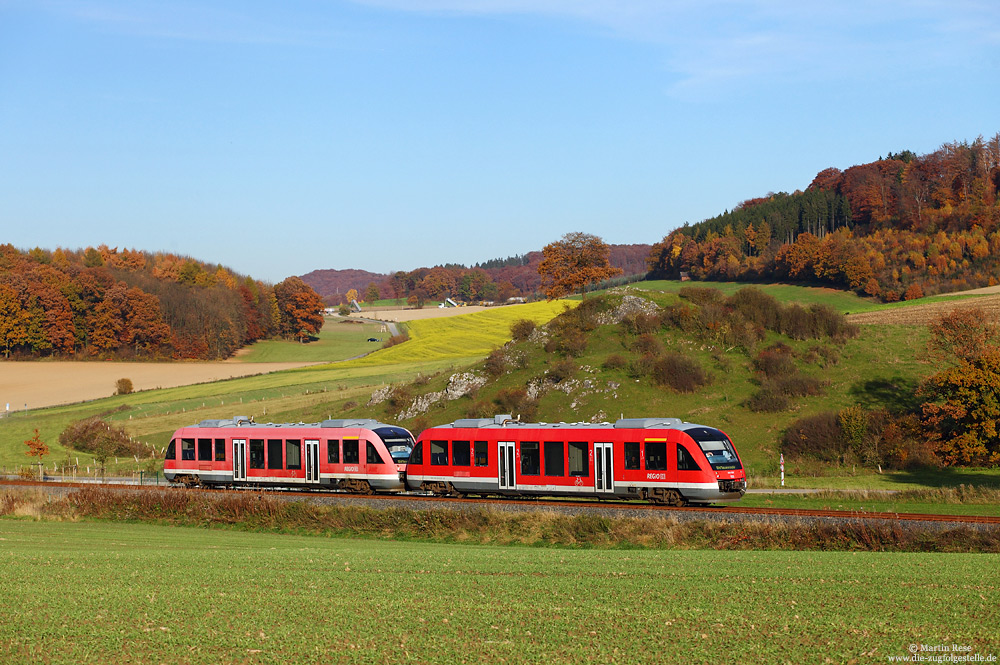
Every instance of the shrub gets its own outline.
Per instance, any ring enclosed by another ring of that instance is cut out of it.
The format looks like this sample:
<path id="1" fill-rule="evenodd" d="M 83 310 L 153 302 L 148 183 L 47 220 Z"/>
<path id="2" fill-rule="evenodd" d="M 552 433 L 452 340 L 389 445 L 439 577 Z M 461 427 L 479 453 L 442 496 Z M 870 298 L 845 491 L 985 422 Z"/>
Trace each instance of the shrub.
<path id="1" fill-rule="evenodd" d="M 658 358 L 653 355 L 643 355 L 634 359 L 628 364 L 627 373 L 631 378 L 639 378 L 650 375 L 654 365 Z"/>
<path id="2" fill-rule="evenodd" d="M 557 383 L 561 382 L 574 376 L 577 370 L 577 365 L 572 360 L 566 359 L 553 364 L 549 371 L 548 376 Z"/>
<path id="3" fill-rule="evenodd" d="M 401 385 L 396 387 L 389 393 L 387 401 L 391 407 L 398 410 L 406 408 L 411 404 L 413 397 L 409 390 L 404 386 Z"/>
<path id="4" fill-rule="evenodd" d="M 804 417 L 792 423 L 786 431 L 782 439 L 781 448 L 782 452 L 792 458 L 809 458 L 832 462 L 844 461 L 849 449 L 838 412 L 834 411 L 827 411 L 816 415 Z"/>
<path id="5" fill-rule="evenodd" d="M 644 333 L 633 343 L 632 348 L 641 355 L 651 355 L 660 356 L 664 351 L 664 346 L 661 340 L 649 333 Z"/>
<path id="6" fill-rule="evenodd" d="M 133 385 L 132 381 L 128 378 L 122 378 L 116 381 L 116 395 L 127 395 L 133 393 Z"/>
<path id="7" fill-rule="evenodd" d="M 699 314 L 697 310 L 686 303 L 677 303 L 664 308 L 660 315 L 660 321 L 661 327 L 668 329 L 672 328 L 680 330 L 687 333 L 693 333 L 698 332 L 701 326 Z"/>
<path id="8" fill-rule="evenodd" d="M 627 360 L 619 354 L 610 354 L 605 360 L 603 364 L 604 369 L 615 370 L 623 369 L 627 364 Z"/>
<path id="9" fill-rule="evenodd" d="M 507 365 L 507 360 L 505 352 L 501 349 L 494 349 L 487 357 L 484 363 L 484 369 L 489 376 L 496 378 L 500 376 L 506 371 Z"/>
<path id="10" fill-rule="evenodd" d="M 641 312 L 635 312 L 624 317 L 621 324 L 624 330 L 631 334 L 635 335 L 653 333 L 657 331 L 661 326 L 660 317 L 654 314 L 648 314 Z"/>
<path id="11" fill-rule="evenodd" d="M 671 353 L 655 361 L 652 366 L 651 370 L 653 381 L 659 385 L 667 386 L 679 392 L 692 392 L 709 382 L 709 376 L 701 366 L 694 360 L 677 353 Z"/>
<path id="12" fill-rule="evenodd" d="M 408 333 L 404 331 L 404 332 L 398 335 L 392 336 L 384 342 L 382 348 L 389 348 L 393 346 L 397 345 L 409 340 L 409 336 Z"/>
<path id="13" fill-rule="evenodd" d="M 823 382 L 818 379 L 798 373 L 790 375 L 777 377 L 769 381 L 776 391 L 789 397 L 800 397 L 821 395 L 823 392 Z"/>
<path id="14" fill-rule="evenodd" d="M 568 357 L 578 357 L 586 351 L 587 343 L 587 336 L 583 330 L 572 328 L 565 328 L 549 339 L 544 348 L 548 353 L 556 353 Z"/>
<path id="15" fill-rule="evenodd" d="M 536 323 L 534 321 L 526 319 L 521 319 L 513 322 L 510 326 L 511 338 L 516 341 L 523 341 L 528 339 L 537 327 Z"/>
<path id="16" fill-rule="evenodd" d="M 787 396 L 779 392 L 771 384 L 767 384 L 747 400 L 746 406 L 753 411 L 757 412 L 776 413 L 786 410 L 789 406 L 789 400 Z"/>
<path id="17" fill-rule="evenodd" d="M 793 374 L 796 370 L 792 355 L 792 349 L 783 343 L 779 342 L 767 348 L 761 350 L 753 360 L 753 368 L 767 378 L 771 378 Z"/>
<path id="18" fill-rule="evenodd" d="M 65 447 L 93 454 L 97 457 L 118 456 L 133 456 L 146 457 L 150 455 L 152 449 L 146 447 L 142 442 L 133 441 L 123 429 L 107 422 L 98 417 L 92 417 L 71 423 L 59 436 L 59 443 Z"/>
<path id="19" fill-rule="evenodd" d="M 754 287 L 746 287 L 738 291 L 728 299 L 727 304 L 731 307 L 745 319 L 768 330 L 778 330 L 782 308 L 779 302 L 773 297 Z"/>
<path id="20" fill-rule="evenodd" d="M 721 303 L 724 299 L 724 295 L 720 290 L 710 287 L 703 287 L 690 286 L 683 287 L 679 290 L 678 294 L 680 298 L 687 300 L 697 305 L 704 305 L 712 303 Z"/>
<path id="21" fill-rule="evenodd" d="M 526 391 L 520 388 L 500 389 L 494 401 L 498 408 L 500 413 L 508 413 L 520 416 L 524 420 L 530 421 L 534 419 L 537 409 L 537 401 L 528 397 Z"/>

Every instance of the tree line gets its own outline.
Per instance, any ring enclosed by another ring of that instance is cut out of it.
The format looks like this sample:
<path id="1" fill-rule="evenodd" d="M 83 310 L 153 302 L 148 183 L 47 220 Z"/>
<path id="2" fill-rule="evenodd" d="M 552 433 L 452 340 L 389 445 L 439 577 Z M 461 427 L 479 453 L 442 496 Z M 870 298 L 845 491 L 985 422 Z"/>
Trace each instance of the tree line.
<path id="1" fill-rule="evenodd" d="M 0 246 L 0 348 L 6 357 L 75 356 L 79 357 L 224 359 L 248 343 L 271 337 L 300 338 L 317 333 L 322 325 L 322 301 L 316 293 L 295 276 L 273 286 L 236 273 L 227 268 L 168 253 L 154 253 L 103 246 L 78 250 L 55 249 L 22 251 L 8 244 Z"/>
<path id="2" fill-rule="evenodd" d="M 647 261 L 651 277 L 733 280 L 789 280 L 832 284 L 890 301 L 996 284 L 1000 273 L 1000 133 L 989 140 L 947 144 L 931 154 L 919 156 L 907 151 L 842 171 L 833 167 L 819 172 L 805 192 L 772 194 L 743 202 L 733 210 L 697 224 L 680 227 L 653 246 Z"/>

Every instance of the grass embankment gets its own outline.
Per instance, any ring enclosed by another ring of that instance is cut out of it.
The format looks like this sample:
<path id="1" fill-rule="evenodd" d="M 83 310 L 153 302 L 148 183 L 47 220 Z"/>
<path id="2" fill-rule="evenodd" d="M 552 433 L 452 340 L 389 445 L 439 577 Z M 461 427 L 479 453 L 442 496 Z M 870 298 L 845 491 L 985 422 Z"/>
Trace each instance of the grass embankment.
<path id="1" fill-rule="evenodd" d="M 805 494 L 748 494 L 740 501 L 739 506 L 752 507 L 785 508 L 871 512 L 995 516 L 1000 516 L 1000 489 L 961 485 L 956 488 L 909 490 L 895 492 L 861 490 L 827 491 Z M 1000 476 L 994 479 L 1000 482 Z"/>
<path id="2" fill-rule="evenodd" d="M 183 387 L 146 391 L 89 402 L 37 410 L 0 419 L 0 465 L 12 469 L 33 460 L 25 456 L 24 440 L 30 439 L 36 427 L 51 450 L 44 462 L 49 465 L 79 458 L 82 466 L 93 465 L 91 457 L 68 450 L 58 443 L 58 436 L 72 421 L 104 413 L 108 420 L 125 425 L 130 434 L 161 449 L 176 428 L 210 418 L 228 418 L 238 414 L 252 416 L 259 422 L 313 422 L 356 409 L 363 412 L 374 386 L 457 370 L 484 356 L 510 338 L 510 322 L 522 318 L 544 323 L 562 311 L 566 305 L 558 301 L 503 307 L 463 316 L 414 322 L 410 341 L 354 360 L 275 373 Z M 308 346 L 289 342 L 282 353 Z M 137 466 L 122 463 L 121 471 Z"/>
<path id="3" fill-rule="evenodd" d="M 958 644 L 985 658 L 999 653 L 994 629 L 1000 619 L 995 555 L 792 552 L 559 549 L 339 539 L 108 523 L 59 523 L 1 519 L 3 599 L 9 610 L 0 624 L 0 653 L 5 663 L 240 663 L 478 663 L 823 662 L 851 662 L 907 655 L 908 644 Z"/>

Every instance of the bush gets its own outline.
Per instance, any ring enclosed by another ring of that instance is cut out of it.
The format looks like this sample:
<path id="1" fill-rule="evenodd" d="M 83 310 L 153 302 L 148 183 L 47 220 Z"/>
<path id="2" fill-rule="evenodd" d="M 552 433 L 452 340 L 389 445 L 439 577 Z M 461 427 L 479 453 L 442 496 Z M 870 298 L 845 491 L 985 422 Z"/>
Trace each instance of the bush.
<path id="1" fill-rule="evenodd" d="M 409 335 L 405 331 L 398 335 L 392 336 L 387 340 L 383 344 L 382 348 L 389 348 L 393 346 L 397 345 L 409 340 Z"/>
<path id="2" fill-rule="evenodd" d="M 534 420 L 538 405 L 536 401 L 528 397 L 526 391 L 520 388 L 500 389 L 493 401 L 499 409 L 498 413 L 509 413 L 514 415 L 515 417 L 520 416 L 522 420 L 529 421 Z"/>
<path id="3" fill-rule="evenodd" d="M 658 315 L 636 312 L 625 316 L 622 321 L 622 327 L 629 333 L 635 335 L 653 333 L 657 331 L 661 327 L 660 318 Z"/>
<path id="4" fill-rule="evenodd" d="M 133 384 L 131 380 L 127 378 L 120 378 L 116 383 L 116 395 L 127 395 L 133 393 Z"/>
<path id="5" fill-rule="evenodd" d="M 697 305 L 704 305 L 712 303 L 722 303 L 725 299 L 724 295 L 720 290 L 710 287 L 703 287 L 690 286 L 683 287 L 679 290 L 678 294 L 680 298 L 687 300 Z"/>
<path id="6" fill-rule="evenodd" d="M 513 341 L 523 341 L 528 339 L 537 327 L 536 323 L 534 321 L 526 319 L 521 319 L 514 322 L 510 325 L 510 331 Z"/>
<path id="7" fill-rule="evenodd" d="M 548 373 L 549 378 L 558 383 L 573 377 L 577 370 L 577 365 L 571 360 L 567 359 L 554 363 Z"/>
<path id="8" fill-rule="evenodd" d="M 782 307 L 780 303 L 773 297 L 754 287 L 748 287 L 739 290 L 728 299 L 727 303 L 736 312 L 745 319 L 768 330 L 778 330 Z"/>
<path id="9" fill-rule="evenodd" d="M 610 354 L 605 360 L 603 364 L 603 369 L 614 370 L 623 369 L 627 364 L 627 360 L 619 354 Z"/>
<path id="10" fill-rule="evenodd" d="M 59 436 L 59 443 L 65 447 L 92 454 L 96 457 L 119 456 L 136 456 L 144 458 L 152 454 L 152 449 L 140 442 L 132 440 L 124 430 L 95 416 L 71 423 Z"/>
<path id="11" fill-rule="evenodd" d="M 487 356 L 484 365 L 484 369 L 489 376 L 496 378 L 502 375 L 507 370 L 507 360 L 505 352 L 501 349 L 496 349 Z"/>
<path id="12" fill-rule="evenodd" d="M 774 387 L 774 390 L 789 397 L 795 397 L 814 396 L 823 394 L 823 382 L 818 379 L 798 373 L 790 375 L 777 377 L 767 382 Z"/>
<path id="13" fill-rule="evenodd" d="M 583 330 L 572 328 L 564 328 L 560 332 L 549 339 L 544 348 L 548 353 L 557 353 L 566 357 L 578 357 L 586 351 L 587 343 L 587 336 Z"/>
<path id="14" fill-rule="evenodd" d="M 649 355 L 660 356 L 664 351 L 664 346 L 661 340 L 649 333 L 644 333 L 632 344 L 632 349 L 641 355 Z"/>
<path id="15" fill-rule="evenodd" d="M 627 373 L 631 378 L 639 378 L 650 375 L 657 360 L 657 356 L 651 355 L 644 355 L 634 359 L 628 364 Z"/>
<path id="16" fill-rule="evenodd" d="M 753 411 L 757 412 L 774 413 L 785 411 L 789 406 L 789 398 L 775 389 L 772 385 L 769 384 L 764 386 L 756 393 L 748 399 L 746 406 Z"/>
<path id="17" fill-rule="evenodd" d="M 765 349 L 761 350 L 753 360 L 753 368 L 767 378 L 791 375 L 797 371 L 792 356 L 792 349 L 786 345 L 779 342 Z"/>
<path id="18" fill-rule="evenodd" d="M 692 392 L 709 382 L 709 376 L 701 366 L 694 360 L 677 353 L 672 353 L 655 361 L 652 366 L 651 372 L 654 382 L 659 385 L 667 386 L 679 392 Z"/>
<path id="19" fill-rule="evenodd" d="M 844 462 L 849 449 L 840 421 L 839 411 L 827 411 L 819 414 L 802 418 L 792 423 L 786 431 L 782 439 L 781 448 L 782 452 L 792 458 L 810 458 L 830 462 Z"/>

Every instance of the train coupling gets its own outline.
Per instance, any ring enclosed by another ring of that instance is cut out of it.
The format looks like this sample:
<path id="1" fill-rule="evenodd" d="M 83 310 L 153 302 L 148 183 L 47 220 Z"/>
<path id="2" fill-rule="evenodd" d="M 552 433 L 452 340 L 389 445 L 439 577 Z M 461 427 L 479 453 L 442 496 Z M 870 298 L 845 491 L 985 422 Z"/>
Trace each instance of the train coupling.
<path id="1" fill-rule="evenodd" d="M 720 492 L 727 493 L 739 492 L 741 496 L 746 493 L 747 483 L 745 479 L 720 479 L 718 482 L 719 490 Z"/>

